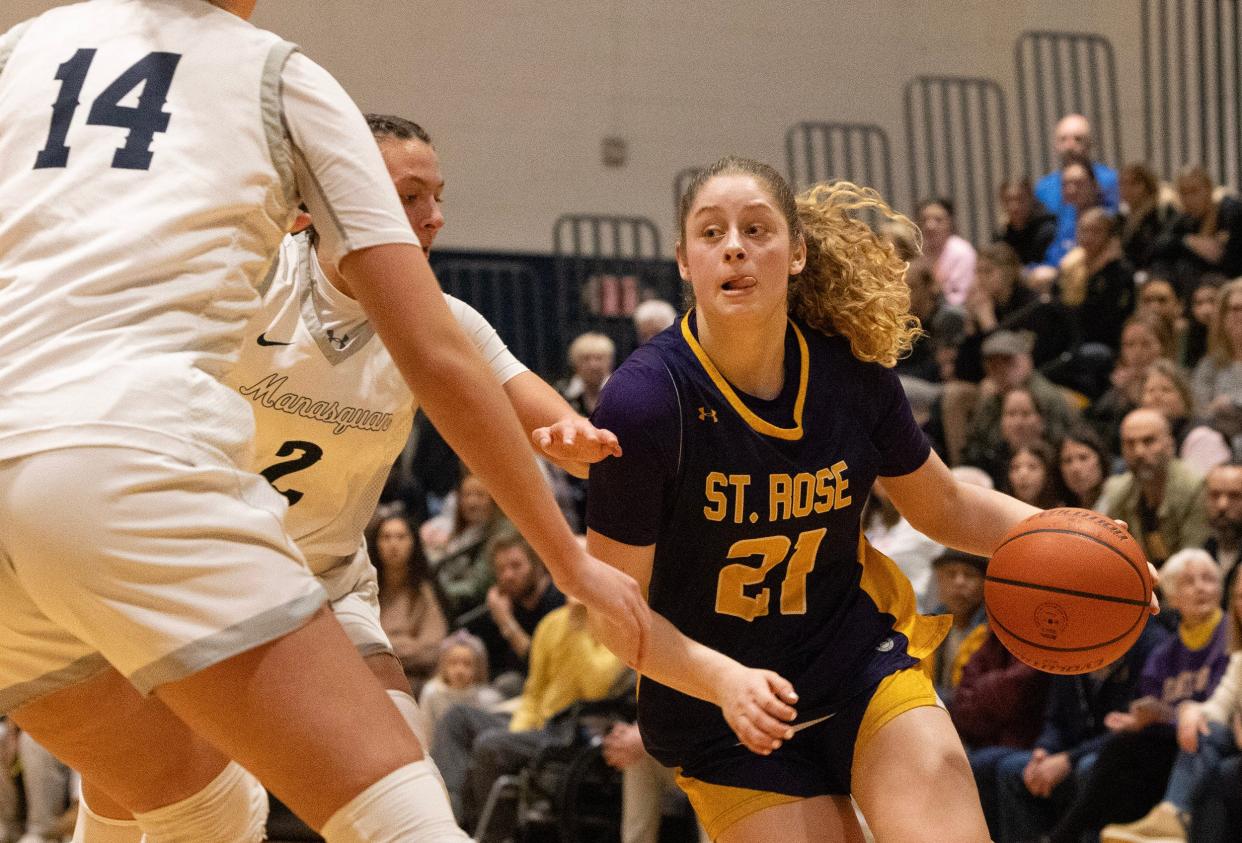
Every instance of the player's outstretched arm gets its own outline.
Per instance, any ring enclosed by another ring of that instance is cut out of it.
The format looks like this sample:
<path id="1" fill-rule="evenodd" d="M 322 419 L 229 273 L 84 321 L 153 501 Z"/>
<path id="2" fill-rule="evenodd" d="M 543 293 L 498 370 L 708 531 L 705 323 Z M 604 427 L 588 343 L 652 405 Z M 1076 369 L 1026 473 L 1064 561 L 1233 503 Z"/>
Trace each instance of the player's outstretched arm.
<path id="1" fill-rule="evenodd" d="M 397 365 L 432 421 L 466 464 L 485 482 L 494 498 L 540 556 L 560 588 L 603 616 L 608 623 L 632 638 L 637 654 L 643 651 L 650 625 L 650 612 L 634 580 L 588 556 L 569 530 L 532 458 L 526 438 L 502 390 L 471 341 L 456 322 L 419 247 L 403 244 L 388 244 L 351 252 L 340 261 L 340 270 Z"/>
<path id="2" fill-rule="evenodd" d="M 957 481 L 938 455 L 933 451 L 922 466 L 909 474 L 897 477 L 883 477 L 879 481 L 900 513 L 918 530 L 943 545 L 981 556 L 990 556 L 1011 527 L 1040 510 L 1003 493 Z"/>
<path id="3" fill-rule="evenodd" d="M 556 390 L 532 372 L 525 372 L 509 380 L 505 385 L 505 389 L 524 429 L 530 433 L 531 440 L 536 449 L 575 477 L 586 479 L 589 465 L 611 456 L 621 456 L 622 452 L 616 436 L 607 430 L 601 430 L 575 411 Z"/>
<path id="4" fill-rule="evenodd" d="M 641 674 L 681 692 L 717 705 L 742 744 L 757 754 L 769 754 L 793 734 L 788 723 L 796 717 L 797 696 L 790 682 L 772 671 L 749 668 L 729 657 L 687 637 L 662 615 L 653 612 L 650 642 L 646 652 L 635 666 Z M 654 558 L 654 545 L 640 547 L 617 542 L 589 529 L 586 540 L 591 553 L 628 574 L 646 591 Z M 592 629 L 598 639 L 622 658 L 630 646 L 615 627 L 603 624 L 591 613 Z"/>

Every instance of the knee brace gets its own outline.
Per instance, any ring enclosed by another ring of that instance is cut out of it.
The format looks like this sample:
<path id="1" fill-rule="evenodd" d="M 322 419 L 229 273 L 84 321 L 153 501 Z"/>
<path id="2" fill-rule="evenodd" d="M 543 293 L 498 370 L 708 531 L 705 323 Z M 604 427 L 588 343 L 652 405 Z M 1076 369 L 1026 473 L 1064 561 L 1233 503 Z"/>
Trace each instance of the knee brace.
<path id="1" fill-rule="evenodd" d="M 257 779 L 236 763 L 230 762 L 223 772 L 201 791 L 181 801 L 147 812 L 135 814 L 135 818 L 147 836 L 148 843 L 258 843 L 264 839 L 268 808 L 267 793 Z"/>
<path id="2" fill-rule="evenodd" d="M 328 843 L 402 843 L 413 840 L 429 843 L 469 843 L 470 839 L 456 824 L 434 767 L 424 760 L 401 767 L 376 782 L 334 813 L 319 832 Z"/>
<path id="3" fill-rule="evenodd" d="M 104 817 L 94 813 L 87 804 L 84 798 L 79 798 L 77 818 L 72 838 L 73 843 L 142 843 L 143 832 L 136 820 L 121 820 Z"/>

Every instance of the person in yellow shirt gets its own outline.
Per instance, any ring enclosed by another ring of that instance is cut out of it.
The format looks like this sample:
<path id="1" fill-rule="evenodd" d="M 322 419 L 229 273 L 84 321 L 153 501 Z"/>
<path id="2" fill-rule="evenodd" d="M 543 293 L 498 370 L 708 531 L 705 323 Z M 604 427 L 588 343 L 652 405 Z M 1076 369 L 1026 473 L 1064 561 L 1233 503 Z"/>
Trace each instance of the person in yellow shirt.
<path id="1" fill-rule="evenodd" d="M 463 705 L 450 709 L 436 726 L 432 755 L 441 772 L 457 818 L 466 828 L 472 828 L 494 782 L 502 775 L 516 773 L 532 759 L 539 749 L 554 741 L 553 732 L 546 727 L 551 716 L 577 702 L 603 699 L 620 687 L 626 667 L 592 635 L 587 626 L 585 606 L 573 601 L 547 614 L 536 627 L 531 644 L 529 674 L 512 717 Z"/>

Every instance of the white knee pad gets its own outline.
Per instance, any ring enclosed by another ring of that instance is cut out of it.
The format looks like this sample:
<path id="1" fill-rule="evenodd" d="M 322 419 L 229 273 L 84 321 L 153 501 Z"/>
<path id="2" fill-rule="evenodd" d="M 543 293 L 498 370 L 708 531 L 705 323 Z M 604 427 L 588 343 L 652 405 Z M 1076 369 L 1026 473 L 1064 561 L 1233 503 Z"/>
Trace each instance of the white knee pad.
<path id="1" fill-rule="evenodd" d="M 388 688 L 387 693 L 390 698 L 419 741 L 425 755 L 429 755 L 430 744 L 429 725 L 426 719 L 414 698 L 410 694 Z"/>
<path id="2" fill-rule="evenodd" d="M 433 766 L 424 760 L 401 767 L 373 784 L 331 816 L 320 831 L 327 843 L 405 843 L 416 840 L 420 843 L 469 843 L 470 839 L 456 824 L 445 793 Z"/>
<path id="3" fill-rule="evenodd" d="M 257 779 L 236 763 L 230 762 L 223 772 L 201 791 L 179 802 L 147 812 L 134 815 L 146 835 L 147 843 L 258 843 L 264 839 L 268 807 L 267 793 Z"/>
<path id="4" fill-rule="evenodd" d="M 84 798 L 80 798 L 77 818 L 72 839 L 73 843 L 142 843 L 143 832 L 136 820 L 121 820 L 104 817 L 94 813 L 87 804 Z"/>

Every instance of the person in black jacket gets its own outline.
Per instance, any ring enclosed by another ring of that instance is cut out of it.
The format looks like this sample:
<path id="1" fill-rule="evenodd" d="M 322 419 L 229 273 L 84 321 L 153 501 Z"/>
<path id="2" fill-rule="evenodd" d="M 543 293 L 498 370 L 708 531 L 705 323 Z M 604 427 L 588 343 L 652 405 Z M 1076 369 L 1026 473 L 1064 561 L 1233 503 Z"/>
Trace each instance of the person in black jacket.
<path id="1" fill-rule="evenodd" d="M 1179 297 L 1186 300 L 1200 278 L 1207 273 L 1217 272 L 1230 279 L 1242 275 L 1242 202 L 1231 197 L 1214 198 L 1214 182 L 1203 167 L 1190 167 L 1179 173 L 1176 184 L 1183 213 L 1175 218 L 1159 239 L 1154 251 L 1154 266 L 1163 270 L 1161 274 L 1175 280 L 1179 286 Z"/>
<path id="2" fill-rule="evenodd" d="M 1121 243 L 1127 260 L 1135 270 L 1147 270 L 1154 262 L 1157 242 L 1164 231 L 1176 216 L 1176 209 L 1160 201 L 1159 182 L 1155 174 L 1147 164 L 1140 162 L 1126 164 L 1119 173 L 1119 189 L 1121 198 L 1127 209 L 1122 218 Z"/>
<path id="3" fill-rule="evenodd" d="M 993 241 L 1006 243 L 1016 252 L 1022 265 L 1028 267 L 1041 263 L 1049 246 L 1055 237 L 1057 229 L 1056 217 L 1036 200 L 1031 182 L 1027 176 L 1005 180 L 1000 187 L 1000 198 L 1006 220 L 1005 226 L 994 234 Z"/>

